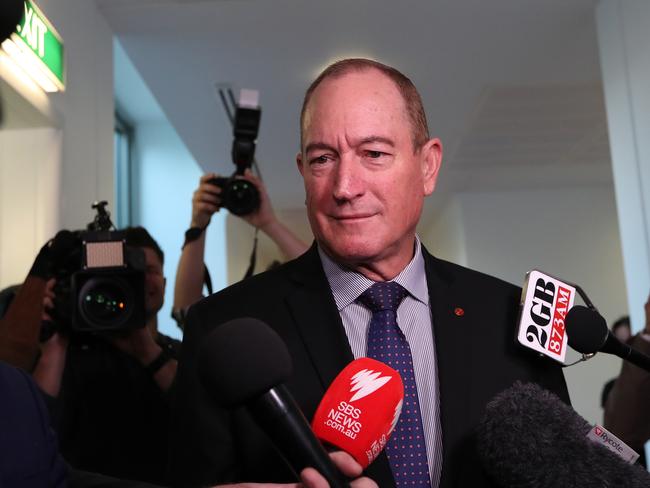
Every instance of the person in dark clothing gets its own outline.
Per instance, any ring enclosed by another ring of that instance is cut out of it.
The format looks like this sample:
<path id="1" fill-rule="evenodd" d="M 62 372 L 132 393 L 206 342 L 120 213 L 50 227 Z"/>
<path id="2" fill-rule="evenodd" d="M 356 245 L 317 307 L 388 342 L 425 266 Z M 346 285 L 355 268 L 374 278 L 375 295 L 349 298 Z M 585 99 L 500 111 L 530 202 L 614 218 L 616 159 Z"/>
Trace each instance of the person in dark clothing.
<path id="1" fill-rule="evenodd" d="M 71 469 L 66 464 L 61 456 L 57 446 L 56 436 L 51 427 L 47 409 L 43 401 L 41 392 L 27 373 L 6 363 L 0 362 L 0 407 L 0 486 L 7 488 L 41 487 L 62 488 L 69 486 L 75 488 L 158 488 L 154 485 L 108 477 L 95 473 Z M 332 454 L 332 459 L 340 469 L 350 477 L 358 477 L 362 468 L 347 454 L 339 452 Z M 327 482 L 313 469 L 307 469 L 300 475 L 304 488 L 328 488 Z M 368 478 L 359 478 L 351 482 L 352 488 L 378 488 Z M 296 484 L 279 486 L 262 484 L 257 488 L 298 488 Z M 221 488 L 247 488 L 250 484 L 225 486 Z"/>
<path id="2" fill-rule="evenodd" d="M 0 361 L 0 435 L 0 485 L 4 488 L 32 486 L 45 486 L 56 488 L 67 486 L 68 469 L 57 448 L 56 437 L 51 428 L 46 407 L 38 389 L 26 372 Z"/>
<path id="3" fill-rule="evenodd" d="M 604 403 L 604 426 L 641 455 L 637 463 L 647 467 L 644 445 L 650 440 L 650 421 L 648 421 L 648 409 L 650 405 L 650 396 L 649 392 L 650 374 L 646 371 L 626 361 L 623 361 L 619 375 L 613 382 L 612 387 Z M 627 336 L 620 335 L 621 327 L 613 331 L 619 340 L 626 343 L 634 349 L 644 354 L 650 354 L 650 295 L 644 306 L 645 314 L 645 326 L 641 332 L 632 336 L 630 330 L 629 317 L 627 317 Z"/>
<path id="4" fill-rule="evenodd" d="M 611 330 L 618 340 L 624 343 L 626 343 L 631 337 L 630 317 L 626 315 L 616 320 L 611 326 Z M 600 405 L 604 410 L 609 395 L 615 383 L 616 377 L 606 382 L 601 392 Z"/>
<path id="5" fill-rule="evenodd" d="M 163 304 L 165 285 L 163 273 L 163 251 L 143 227 L 125 229 L 125 244 L 143 249 L 146 263 L 145 280 L 145 323 L 142 328 L 127 332 L 108 335 L 76 335 L 72 341 L 56 332 L 42 347 L 42 353 L 33 374 L 36 381 L 49 397 L 50 408 L 64 458 L 75 468 L 122 478 L 157 483 L 163 482 L 168 449 L 168 432 L 167 425 L 169 413 L 168 392 L 176 373 L 176 360 L 181 343 L 157 331 L 157 314 Z M 54 281 L 48 283 L 46 307 L 52 303 Z"/>

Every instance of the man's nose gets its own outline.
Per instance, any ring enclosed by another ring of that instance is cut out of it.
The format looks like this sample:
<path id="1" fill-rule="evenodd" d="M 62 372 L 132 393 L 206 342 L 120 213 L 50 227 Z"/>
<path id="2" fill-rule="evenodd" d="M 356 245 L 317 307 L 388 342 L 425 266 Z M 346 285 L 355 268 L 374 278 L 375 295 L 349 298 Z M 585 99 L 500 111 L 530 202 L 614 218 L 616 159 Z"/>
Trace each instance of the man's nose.
<path id="1" fill-rule="evenodd" d="M 341 157 L 335 171 L 335 179 L 333 187 L 333 197 L 338 201 L 350 201 L 362 195 L 365 190 L 365 184 L 361 166 L 359 161 L 352 157 Z"/>

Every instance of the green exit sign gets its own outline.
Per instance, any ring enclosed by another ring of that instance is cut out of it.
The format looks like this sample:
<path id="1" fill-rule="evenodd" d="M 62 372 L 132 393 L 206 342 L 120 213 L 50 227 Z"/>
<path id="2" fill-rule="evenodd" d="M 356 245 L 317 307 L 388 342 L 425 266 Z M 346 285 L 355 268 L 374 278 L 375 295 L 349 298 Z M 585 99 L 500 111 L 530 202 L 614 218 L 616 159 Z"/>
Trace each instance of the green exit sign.
<path id="1" fill-rule="evenodd" d="M 27 48 L 43 65 L 51 81 L 60 89 L 64 89 L 64 47 L 62 39 L 55 29 L 37 6 L 31 0 L 25 0 L 24 6 L 25 11 L 22 23 L 17 26 L 15 33 L 12 37 L 16 42 L 24 45 L 23 51 Z"/>

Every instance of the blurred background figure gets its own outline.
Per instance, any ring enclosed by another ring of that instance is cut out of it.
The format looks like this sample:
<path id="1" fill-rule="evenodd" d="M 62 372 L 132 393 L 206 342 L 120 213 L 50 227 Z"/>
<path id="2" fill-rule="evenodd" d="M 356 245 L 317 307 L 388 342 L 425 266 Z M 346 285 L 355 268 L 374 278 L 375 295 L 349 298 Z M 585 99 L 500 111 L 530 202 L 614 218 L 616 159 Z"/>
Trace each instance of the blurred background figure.
<path id="1" fill-rule="evenodd" d="M 611 330 L 612 332 L 619 341 L 625 343 L 630 339 L 631 335 L 630 319 L 628 315 L 618 318 L 612 325 Z M 607 398 L 617 378 L 613 378 L 604 384 L 602 391 L 600 402 L 601 408 L 605 409 Z"/>
<path id="2" fill-rule="evenodd" d="M 639 462 L 647 467 L 644 445 L 650 438 L 650 373 L 624 360 L 621 371 L 605 399 L 605 405 L 604 426 L 641 455 Z M 635 349 L 650 356 L 650 295 L 644 306 L 645 314 L 645 325 L 643 331 L 631 337 L 629 320 L 625 321 L 614 332 L 621 341 L 627 337 L 627 343 Z"/>

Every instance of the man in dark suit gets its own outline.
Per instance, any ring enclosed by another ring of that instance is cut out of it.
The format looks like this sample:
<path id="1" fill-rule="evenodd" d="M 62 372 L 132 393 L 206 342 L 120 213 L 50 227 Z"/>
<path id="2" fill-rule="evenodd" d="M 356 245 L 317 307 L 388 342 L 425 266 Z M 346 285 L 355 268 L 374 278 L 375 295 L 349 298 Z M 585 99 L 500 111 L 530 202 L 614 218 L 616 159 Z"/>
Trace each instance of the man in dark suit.
<path id="1" fill-rule="evenodd" d="M 472 432 L 490 398 L 517 380 L 536 381 L 569 401 L 560 367 L 520 351 L 514 343 L 520 289 L 499 280 L 432 257 L 417 239 L 416 229 L 425 196 L 433 192 L 442 158 L 441 141 L 429 137 L 426 119 L 419 95 L 409 79 L 394 69 L 369 60 L 339 61 L 325 70 L 307 91 L 301 116 L 301 150 L 296 159 L 306 188 L 306 206 L 316 242 L 307 253 L 282 267 L 233 286 L 190 308 L 178 375 L 173 424 L 172 481 L 176 484 L 203 484 L 244 479 L 287 480 L 292 476 L 245 411 L 223 412 L 212 405 L 197 376 L 197 350 L 206 334 L 221 323 L 244 315 L 259 318 L 274 328 L 288 345 L 295 371 L 287 385 L 307 417 L 311 418 L 330 382 L 353 358 L 368 355 L 390 362 L 375 346 L 375 340 L 396 341 L 408 364 L 401 376 L 409 376 L 405 407 L 386 451 L 366 471 L 381 487 L 404 486 L 491 486 L 477 461 Z M 383 330 L 378 324 L 376 312 L 365 297 L 374 290 L 384 293 L 386 283 L 401 296 Z M 416 471 L 400 460 L 412 456 L 425 460 Z M 414 448 L 398 441 L 411 435 L 425 439 Z"/>

